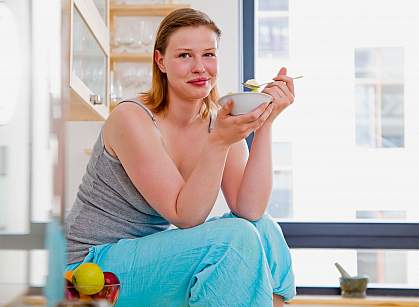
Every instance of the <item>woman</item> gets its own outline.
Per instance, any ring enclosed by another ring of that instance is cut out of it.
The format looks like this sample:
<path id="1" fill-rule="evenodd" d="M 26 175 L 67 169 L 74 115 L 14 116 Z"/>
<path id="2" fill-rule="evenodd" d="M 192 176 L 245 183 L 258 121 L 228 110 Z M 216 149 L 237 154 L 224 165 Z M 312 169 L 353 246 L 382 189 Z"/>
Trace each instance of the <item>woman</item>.
<path id="1" fill-rule="evenodd" d="M 95 146 L 74 205 L 67 218 L 66 231 L 68 242 L 68 270 L 74 269 L 82 262 L 96 262 L 105 271 L 112 271 L 120 278 L 122 285 L 118 306 L 272 306 L 282 306 L 283 299 L 288 300 L 296 295 L 289 251 L 279 226 L 264 214 L 270 197 L 272 182 L 271 147 L 271 125 L 279 113 L 293 101 L 293 83 L 284 68 L 263 91 L 273 97 L 273 103 L 261 105 L 247 115 L 231 116 L 232 102 L 217 111 L 217 49 L 221 32 L 205 13 L 190 9 L 180 9 L 167 16 L 159 26 L 154 49 L 152 86 L 150 91 L 133 100 L 124 101 L 117 106 L 105 123 Z M 220 187 L 232 212 L 220 217 L 206 220 L 216 200 Z M 255 135 L 249 156 L 244 138 L 255 130 Z M 176 225 L 178 229 L 168 229 L 170 224 Z"/>

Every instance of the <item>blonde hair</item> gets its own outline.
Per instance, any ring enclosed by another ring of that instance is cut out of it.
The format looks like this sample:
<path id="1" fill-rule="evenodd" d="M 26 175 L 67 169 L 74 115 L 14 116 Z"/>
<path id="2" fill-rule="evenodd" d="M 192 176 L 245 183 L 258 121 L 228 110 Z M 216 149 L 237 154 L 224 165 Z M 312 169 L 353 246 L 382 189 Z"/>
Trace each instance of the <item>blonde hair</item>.
<path id="1" fill-rule="evenodd" d="M 162 20 L 158 29 L 154 46 L 152 68 L 152 78 L 151 87 L 149 91 L 142 93 L 141 97 L 153 113 L 163 113 L 167 110 L 168 102 L 168 82 L 166 73 L 161 72 L 155 60 L 154 54 L 157 49 L 164 56 L 170 36 L 177 30 L 184 27 L 191 27 L 206 26 L 215 32 L 219 41 L 221 35 L 221 31 L 211 19 L 204 12 L 189 8 L 184 8 L 173 11 Z M 206 118 L 210 115 L 211 111 L 218 108 L 216 102 L 219 97 L 218 91 L 216 85 L 211 90 L 208 96 L 204 98 L 204 102 L 200 111 L 200 115 L 202 118 Z"/>

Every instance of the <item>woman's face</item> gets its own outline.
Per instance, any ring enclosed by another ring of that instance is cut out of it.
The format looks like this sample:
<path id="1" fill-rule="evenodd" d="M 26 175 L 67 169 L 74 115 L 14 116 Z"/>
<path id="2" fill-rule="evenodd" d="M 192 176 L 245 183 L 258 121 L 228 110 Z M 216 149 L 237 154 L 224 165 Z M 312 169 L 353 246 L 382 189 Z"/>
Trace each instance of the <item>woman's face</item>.
<path id="1" fill-rule="evenodd" d="M 171 35 L 164 55 L 163 56 L 156 50 L 156 61 L 161 71 L 166 73 L 168 81 L 169 91 L 182 98 L 190 100 L 202 99 L 208 96 L 216 81 L 218 67 L 218 63 L 216 55 L 217 49 L 217 37 L 216 33 L 206 26 L 200 26 L 196 27 L 188 27 L 180 28 Z"/>

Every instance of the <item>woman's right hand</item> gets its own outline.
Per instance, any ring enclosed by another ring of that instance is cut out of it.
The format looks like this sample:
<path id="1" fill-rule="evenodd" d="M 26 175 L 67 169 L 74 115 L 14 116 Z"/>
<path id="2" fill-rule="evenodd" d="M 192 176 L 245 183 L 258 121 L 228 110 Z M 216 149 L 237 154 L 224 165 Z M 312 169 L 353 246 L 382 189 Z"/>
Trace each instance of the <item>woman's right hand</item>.
<path id="1" fill-rule="evenodd" d="M 215 127 L 211 132 L 212 139 L 217 143 L 223 146 L 229 146 L 247 137 L 252 132 L 260 128 L 271 113 L 273 109 L 272 104 L 265 103 L 260 105 L 251 112 L 241 115 L 233 116 L 230 114 L 234 104 L 233 100 L 229 100 L 218 112 Z"/>

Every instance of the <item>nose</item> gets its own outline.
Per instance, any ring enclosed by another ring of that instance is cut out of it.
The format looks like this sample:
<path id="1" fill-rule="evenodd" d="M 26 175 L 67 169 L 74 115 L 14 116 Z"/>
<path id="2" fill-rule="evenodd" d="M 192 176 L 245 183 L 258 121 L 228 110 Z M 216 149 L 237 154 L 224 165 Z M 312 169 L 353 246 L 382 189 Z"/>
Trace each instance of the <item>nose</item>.
<path id="1" fill-rule="evenodd" d="M 206 71 L 205 66 L 203 62 L 199 60 L 196 60 L 194 64 L 192 72 L 195 73 L 204 73 Z"/>

